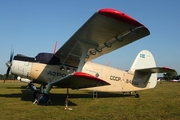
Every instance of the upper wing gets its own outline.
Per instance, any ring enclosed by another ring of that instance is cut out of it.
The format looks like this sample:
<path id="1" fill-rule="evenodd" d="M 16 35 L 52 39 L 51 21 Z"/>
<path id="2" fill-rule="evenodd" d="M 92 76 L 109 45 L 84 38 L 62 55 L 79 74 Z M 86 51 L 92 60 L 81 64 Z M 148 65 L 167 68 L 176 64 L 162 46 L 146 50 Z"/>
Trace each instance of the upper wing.
<path id="1" fill-rule="evenodd" d="M 87 58 L 86 56 L 86 61 L 88 61 L 96 58 L 102 55 L 110 52 L 126 45 L 137 40 L 150 34 L 149 30 L 143 25 L 134 19 L 127 15 L 117 10 L 111 9 L 101 9 L 92 16 L 70 39 L 57 51 L 55 55 L 60 58 L 62 63 L 71 65 L 76 66 L 78 66 L 79 62 L 85 48 L 89 48 L 86 52 Z"/>
<path id="2" fill-rule="evenodd" d="M 67 88 L 78 89 L 83 88 L 94 87 L 99 86 L 110 85 L 110 84 L 92 75 L 86 73 L 80 72 L 74 72 L 76 73 L 69 74 L 66 76 L 61 78 L 61 79 L 54 81 L 53 81 L 50 83 L 54 86 L 58 86 L 63 88 Z"/>

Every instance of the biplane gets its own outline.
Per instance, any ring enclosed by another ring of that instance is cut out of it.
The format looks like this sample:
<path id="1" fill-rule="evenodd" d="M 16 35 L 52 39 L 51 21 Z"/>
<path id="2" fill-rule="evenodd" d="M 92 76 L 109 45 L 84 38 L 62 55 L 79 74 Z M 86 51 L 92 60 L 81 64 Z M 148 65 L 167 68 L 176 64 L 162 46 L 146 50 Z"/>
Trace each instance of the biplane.
<path id="1" fill-rule="evenodd" d="M 67 88 L 82 90 L 88 90 L 108 92 L 135 92 L 135 97 L 139 97 L 137 91 L 141 90 L 150 89 L 155 87 L 157 82 L 157 73 L 168 72 L 174 71 L 173 69 L 161 67 L 157 67 L 153 56 L 150 52 L 146 50 L 142 50 L 137 56 L 134 62 L 129 70 L 122 70 L 105 65 L 97 64 L 91 61 L 96 58 L 111 52 L 131 43 L 136 41 L 150 34 L 149 30 L 142 24 L 126 14 L 118 10 L 106 8 L 105 9 L 101 9 L 94 13 L 65 43 L 65 44 L 53 53 L 45 53 L 45 52 L 37 54 L 37 56 L 33 57 L 27 57 L 26 55 L 18 54 L 13 56 L 14 52 L 12 51 L 10 56 L 10 60 L 6 64 L 8 67 L 6 75 L 6 79 L 8 77 L 10 70 L 13 75 L 17 76 L 17 80 L 31 84 L 32 83 L 36 83 L 40 84 L 39 90 L 34 92 L 34 97 L 37 99 L 38 103 L 46 103 L 50 99 L 48 94 L 53 86 L 57 86 L 63 88 Z"/>

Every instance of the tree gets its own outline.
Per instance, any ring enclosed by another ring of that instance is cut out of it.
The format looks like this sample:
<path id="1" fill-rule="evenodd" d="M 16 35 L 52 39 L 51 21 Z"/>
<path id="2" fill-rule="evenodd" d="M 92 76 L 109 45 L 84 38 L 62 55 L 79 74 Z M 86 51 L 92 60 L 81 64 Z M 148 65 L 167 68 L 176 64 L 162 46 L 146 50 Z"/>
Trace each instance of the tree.
<path id="1" fill-rule="evenodd" d="M 4 80 L 4 75 L 1 75 L 0 73 L 0 80 Z"/>
<path id="2" fill-rule="evenodd" d="M 172 80 L 174 76 L 177 76 L 178 75 L 176 71 L 175 72 L 171 72 L 163 74 L 164 75 L 164 79 L 168 81 Z"/>
<path id="3" fill-rule="evenodd" d="M 7 80 L 15 80 L 16 79 L 15 75 L 13 75 L 9 74 Z M 6 74 L 2 75 L 1 73 L 0 76 L 0 80 L 4 80 L 6 76 Z"/>

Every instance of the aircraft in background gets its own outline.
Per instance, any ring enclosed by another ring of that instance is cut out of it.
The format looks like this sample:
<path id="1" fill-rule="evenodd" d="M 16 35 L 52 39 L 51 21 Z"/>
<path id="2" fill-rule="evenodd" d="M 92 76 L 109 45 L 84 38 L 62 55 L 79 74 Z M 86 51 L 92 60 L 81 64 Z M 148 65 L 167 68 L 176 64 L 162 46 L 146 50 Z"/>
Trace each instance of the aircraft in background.
<path id="1" fill-rule="evenodd" d="M 180 82 L 180 75 L 176 75 L 178 76 L 173 76 L 171 82 Z"/>
<path id="2" fill-rule="evenodd" d="M 107 65 L 102 65 L 91 62 L 91 60 L 113 51 L 124 46 L 142 38 L 150 34 L 149 30 L 145 26 L 126 14 L 114 9 L 100 9 L 78 30 L 75 33 L 60 49 L 53 53 L 40 53 L 34 57 L 28 57 L 24 55 L 18 54 L 13 58 L 13 50 L 11 53 L 10 60 L 5 64 L 9 67 L 6 74 L 6 78 L 8 77 L 10 70 L 13 75 L 17 76 L 17 79 L 23 82 L 28 82 L 31 87 L 31 83 L 36 83 L 40 84 L 39 90 L 34 92 L 34 95 L 38 102 L 39 103 L 46 103 L 50 100 L 48 94 L 53 86 L 57 86 L 63 88 L 71 89 L 88 90 L 108 92 L 135 92 L 135 97 L 139 97 L 137 91 L 142 90 L 150 89 L 155 87 L 157 82 L 157 73 L 168 72 L 172 72 L 176 70 L 162 67 L 157 67 L 153 55 L 149 51 L 145 50 L 141 51 L 137 56 L 134 62 L 129 70 L 125 71 L 110 67 Z"/>
<path id="3" fill-rule="evenodd" d="M 174 79 L 172 80 L 170 81 L 172 82 L 180 82 L 180 78 L 179 80 Z"/>

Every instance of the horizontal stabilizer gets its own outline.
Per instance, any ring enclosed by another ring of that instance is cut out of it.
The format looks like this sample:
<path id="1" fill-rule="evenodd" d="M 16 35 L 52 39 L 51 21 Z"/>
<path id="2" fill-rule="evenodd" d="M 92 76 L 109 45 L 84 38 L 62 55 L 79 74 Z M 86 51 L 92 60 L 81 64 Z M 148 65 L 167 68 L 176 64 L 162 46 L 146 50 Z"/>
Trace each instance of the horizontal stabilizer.
<path id="1" fill-rule="evenodd" d="M 164 73 L 171 72 L 175 72 L 175 70 L 173 69 L 168 68 L 164 67 L 150 67 L 152 68 L 147 68 L 139 69 L 135 70 L 134 79 L 133 77 L 132 83 L 134 83 L 133 85 L 140 88 L 144 88 L 147 87 L 148 83 L 149 83 L 148 89 L 149 88 L 154 88 L 156 86 L 157 82 L 157 74 L 151 74 L 154 73 Z"/>
<path id="2" fill-rule="evenodd" d="M 58 80 L 52 82 L 51 85 L 58 86 L 58 87 L 67 88 L 78 89 L 83 88 L 94 87 L 99 86 L 110 85 L 110 84 L 106 82 L 101 79 L 97 78 L 97 77 L 86 73 L 80 72 L 76 72 L 72 74 L 70 74 Z"/>
<path id="3" fill-rule="evenodd" d="M 175 72 L 175 70 L 170 68 L 164 67 L 153 67 L 151 68 L 137 69 L 136 71 L 146 72 L 150 73 L 148 72 L 153 73 L 162 73 L 171 72 Z"/>

